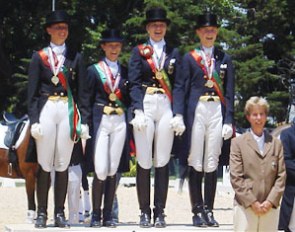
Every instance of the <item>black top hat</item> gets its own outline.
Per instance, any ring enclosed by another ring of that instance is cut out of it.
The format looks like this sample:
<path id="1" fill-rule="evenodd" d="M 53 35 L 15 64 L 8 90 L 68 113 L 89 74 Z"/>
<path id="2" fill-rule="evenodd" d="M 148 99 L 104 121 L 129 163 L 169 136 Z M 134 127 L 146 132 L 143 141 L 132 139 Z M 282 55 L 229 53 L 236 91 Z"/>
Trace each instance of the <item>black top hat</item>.
<path id="1" fill-rule="evenodd" d="M 53 24 L 60 23 L 65 23 L 69 24 L 70 20 L 69 16 L 65 11 L 61 10 L 57 10 L 50 13 L 46 16 L 46 23 L 44 24 L 44 28 L 46 28 L 51 25 Z"/>
<path id="2" fill-rule="evenodd" d="M 124 39 L 121 37 L 120 32 L 118 29 L 106 29 L 106 30 L 102 32 L 102 36 L 100 42 L 100 43 L 111 42 L 123 42 Z"/>
<path id="3" fill-rule="evenodd" d="M 195 27 L 196 29 L 202 27 L 209 27 L 207 26 L 219 27 L 218 23 L 217 22 L 217 15 L 213 14 L 209 12 L 207 12 L 203 14 L 198 16 L 197 21 L 197 25 Z"/>
<path id="4" fill-rule="evenodd" d="M 167 18 L 167 14 L 165 10 L 161 8 L 157 7 L 156 8 L 152 8 L 146 11 L 146 18 L 143 23 L 145 25 L 149 23 L 149 22 L 162 21 L 166 22 L 168 26 L 170 23 L 170 19 Z"/>

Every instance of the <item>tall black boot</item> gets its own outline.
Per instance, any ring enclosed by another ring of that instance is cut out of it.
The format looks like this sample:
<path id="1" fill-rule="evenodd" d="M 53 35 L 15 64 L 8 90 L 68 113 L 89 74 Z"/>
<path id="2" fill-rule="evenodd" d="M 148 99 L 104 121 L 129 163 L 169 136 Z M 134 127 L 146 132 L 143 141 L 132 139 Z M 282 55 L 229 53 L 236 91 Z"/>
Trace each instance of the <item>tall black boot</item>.
<path id="1" fill-rule="evenodd" d="M 101 212 L 102 198 L 104 191 L 104 185 L 105 185 L 104 181 L 98 179 L 96 174 L 94 174 L 93 184 L 92 189 L 92 209 L 93 207 L 92 213 L 90 225 L 90 227 L 100 227 L 102 226 L 101 221 Z"/>
<path id="2" fill-rule="evenodd" d="M 36 187 L 37 195 L 38 208 L 36 221 L 35 223 L 35 227 L 38 228 L 46 228 L 47 214 L 48 195 L 48 191 L 50 186 L 50 172 L 46 172 L 41 168 L 43 167 L 39 166 L 37 177 Z"/>
<path id="3" fill-rule="evenodd" d="M 69 228 L 70 226 L 65 217 L 64 210 L 64 206 L 67 192 L 68 180 L 68 169 L 64 170 L 66 171 L 60 172 L 55 172 L 54 194 L 54 201 L 55 205 L 54 214 L 55 225 L 56 227 L 65 228 Z"/>
<path id="4" fill-rule="evenodd" d="M 116 175 L 112 175 L 114 176 L 108 176 L 105 183 L 104 201 L 103 218 L 103 226 L 109 227 L 113 228 L 116 227 L 116 223 L 113 221 L 112 214 L 112 209 L 114 198 L 115 193 L 116 189 Z"/>
<path id="5" fill-rule="evenodd" d="M 169 180 L 169 168 L 168 163 L 166 166 L 159 168 L 155 168 L 155 179 L 154 200 L 154 205 L 155 207 L 153 211 L 154 211 L 154 226 L 157 228 L 161 228 L 166 227 L 166 225 L 164 211 L 166 204 L 168 190 Z"/>
<path id="6" fill-rule="evenodd" d="M 141 212 L 139 226 L 144 228 L 148 228 L 152 226 L 151 223 L 151 219 L 150 198 L 150 169 L 143 169 L 137 162 L 137 167 L 136 184 L 138 199 Z"/>
<path id="7" fill-rule="evenodd" d="M 215 171 L 209 173 L 205 173 L 204 193 L 204 201 L 205 217 L 208 226 L 214 227 L 218 227 L 219 226 L 218 222 L 214 219 L 213 212 L 214 201 L 216 192 L 217 178 L 217 172 Z"/>
<path id="8" fill-rule="evenodd" d="M 206 227 L 207 222 L 206 224 L 203 205 L 202 188 L 202 186 L 203 172 L 199 172 L 197 171 L 192 167 L 190 167 L 189 172 L 189 182 L 188 180 L 189 185 L 190 201 L 191 201 L 192 211 L 194 214 L 193 219 L 192 217 L 193 222 L 193 226 L 202 227 Z"/>

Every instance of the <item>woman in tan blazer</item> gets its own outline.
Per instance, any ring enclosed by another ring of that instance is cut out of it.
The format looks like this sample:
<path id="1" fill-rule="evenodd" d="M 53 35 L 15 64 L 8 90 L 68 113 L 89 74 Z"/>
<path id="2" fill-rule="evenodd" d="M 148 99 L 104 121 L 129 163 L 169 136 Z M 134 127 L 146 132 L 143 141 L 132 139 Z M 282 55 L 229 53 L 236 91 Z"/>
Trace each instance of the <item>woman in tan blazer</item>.
<path id="1" fill-rule="evenodd" d="M 245 108 L 245 115 L 251 126 L 249 131 L 233 140 L 231 145 L 230 162 L 230 177 L 232 186 L 235 192 L 234 213 L 234 230 L 239 232 L 244 231 L 277 231 L 279 210 L 277 209 L 284 189 L 286 176 L 282 145 L 280 141 L 269 134 L 264 128 L 266 122 L 269 109 L 269 105 L 265 99 L 260 97 L 251 97 L 247 102 Z"/>

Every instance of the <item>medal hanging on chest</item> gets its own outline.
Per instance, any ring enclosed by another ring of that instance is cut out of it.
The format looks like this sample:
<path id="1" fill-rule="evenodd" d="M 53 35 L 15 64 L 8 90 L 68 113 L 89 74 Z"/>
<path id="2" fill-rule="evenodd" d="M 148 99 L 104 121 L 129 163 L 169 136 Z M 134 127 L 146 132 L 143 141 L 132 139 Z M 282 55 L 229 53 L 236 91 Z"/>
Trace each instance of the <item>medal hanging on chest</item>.
<path id="1" fill-rule="evenodd" d="M 48 48 L 48 52 L 50 68 L 53 74 L 52 79 L 51 77 L 51 82 L 56 86 L 59 82 L 58 74 L 61 69 L 62 65 L 64 64 L 65 58 L 64 56 L 61 56 L 60 60 L 59 58 L 58 60 L 56 56 L 56 63 L 55 61 L 51 46 L 50 48 L 49 46 Z"/>
<path id="2" fill-rule="evenodd" d="M 116 101 L 117 97 L 115 93 L 114 94 L 113 92 L 109 94 L 109 100 L 112 101 Z"/>
<path id="3" fill-rule="evenodd" d="M 156 52 L 154 52 L 152 57 L 153 61 L 154 64 L 156 68 L 155 75 L 156 79 L 160 80 L 163 79 L 163 73 L 162 73 L 164 66 L 166 54 L 165 51 L 165 47 L 164 45 L 161 55 L 159 59 Z"/>
<path id="4" fill-rule="evenodd" d="M 208 79 L 205 84 L 205 86 L 209 88 L 213 88 L 214 86 L 214 82 L 210 79 Z"/>
<path id="5" fill-rule="evenodd" d="M 207 59 L 205 54 L 201 49 L 200 54 L 201 52 L 202 62 L 203 62 L 206 69 L 206 75 L 204 75 L 204 79 L 206 80 L 205 86 L 209 88 L 213 88 L 214 86 L 214 81 L 212 80 L 213 70 L 214 70 L 215 62 L 214 58 L 208 59 Z"/>
<path id="6" fill-rule="evenodd" d="M 58 77 L 54 75 L 51 79 L 51 82 L 55 85 L 57 85 L 59 82 L 59 78 Z"/>
<path id="7" fill-rule="evenodd" d="M 161 80 L 163 77 L 163 75 L 161 71 L 156 71 L 156 74 L 155 75 L 156 79 Z"/>
<path id="8" fill-rule="evenodd" d="M 117 96 L 115 92 L 117 89 L 119 85 L 120 79 L 121 79 L 119 67 L 117 74 L 116 73 L 115 77 L 111 71 L 110 67 L 108 66 L 106 62 L 103 62 L 103 66 L 104 72 L 106 76 L 107 82 L 110 92 L 108 96 L 109 100 L 113 102 L 117 100 Z"/>

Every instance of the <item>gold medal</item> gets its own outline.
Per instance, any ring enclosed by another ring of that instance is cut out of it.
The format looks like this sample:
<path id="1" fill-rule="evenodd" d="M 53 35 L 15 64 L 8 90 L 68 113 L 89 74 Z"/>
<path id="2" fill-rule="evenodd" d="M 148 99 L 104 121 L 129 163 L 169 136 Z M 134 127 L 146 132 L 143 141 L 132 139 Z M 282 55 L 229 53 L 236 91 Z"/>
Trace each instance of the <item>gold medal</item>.
<path id="1" fill-rule="evenodd" d="M 109 99 L 110 101 L 114 101 L 118 98 L 117 97 L 115 93 L 110 93 L 109 95 Z"/>
<path id="2" fill-rule="evenodd" d="M 55 85 L 57 85 L 59 82 L 59 78 L 55 75 L 51 78 L 51 82 Z"/>
<path id="3" fill-rule="evenodd" d="M 157 71 L 155 75 L 156 75 L 156 79 L 160 80 L 164 77 L 163 76 L 162 72 L 158 71 Z"/>
<path id="4" fill-rule="evenodd" d="M 214 82 L 210 79 L 208 79 L 205 85 L 205 86 L 209 88 L 213 88 L 214 84 Z"/>

